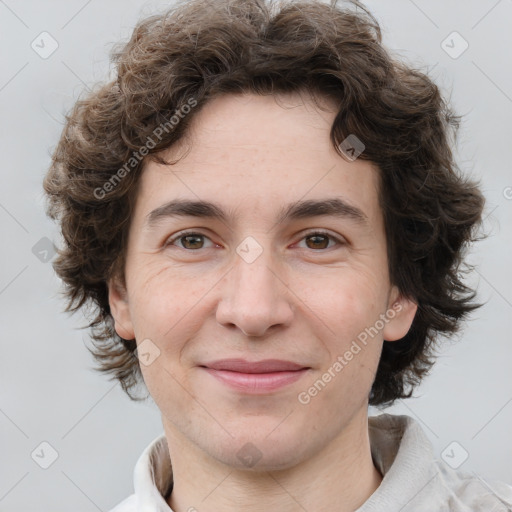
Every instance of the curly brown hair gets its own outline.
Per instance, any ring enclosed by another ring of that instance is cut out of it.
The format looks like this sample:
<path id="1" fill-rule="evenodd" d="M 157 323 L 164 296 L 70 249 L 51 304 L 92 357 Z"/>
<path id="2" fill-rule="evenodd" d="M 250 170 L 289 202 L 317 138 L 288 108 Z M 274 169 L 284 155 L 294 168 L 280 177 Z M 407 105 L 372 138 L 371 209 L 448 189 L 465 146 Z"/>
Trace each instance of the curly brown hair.
<path id="1" fill-rule="evenodd" d="M 123 278 L 127 233 L 143 165 L 149 159 L 161 160 L 159 153 L 183 138 L 192 119 L 205 103 L 222 94 L 283 94 L 303 91 L 334 100 L 339 107 L 330 132 L 330 140 L 341 156 L 340 143 L 352 133 L 365 143 L 365 151 L 358 157 L 375 163 L 380 170 L 380 202 L 385 221 L 390 279 L 403 295 L 419 305 L 409 333 L 401 341 L 385 342 L 368 403 L 382 406 L 409 395 L 431 367 L 438 336 L 458 332 L 461 320 L 474 308 L 475 293 L 463 283 L 463 257 L 468 243 L 475 240 L 484 202 L 477 185 L 460 175 L 450 150 L 459 122 L 429 76 L 393 58 L 382 46 L 380 27 L 372 15 L 356 2 L 344 7 L 313 0 L 272 2 L 261 0 L 194 0 L 180 3 L 164 14 L 145 19 L 136 26 L 129 42 L 111 52 L 117 76 L 76 103 L 69 115 L 44 183 L 48 201 L 48 215 L 60 222 L 64 243 L 53 266 L 66 285 L 67 312 L 91 305 L 95 309 L 90 324 L 96 368 L 112 375 L 132 399 L 137 400 L 134 390 L 142 381 L 135 340 L 121 339 L 115 331 L 109 306 L 107 282 L 113 275 Z M 194 108 L 170 127 L 169 120 L 193 100 Z"/>

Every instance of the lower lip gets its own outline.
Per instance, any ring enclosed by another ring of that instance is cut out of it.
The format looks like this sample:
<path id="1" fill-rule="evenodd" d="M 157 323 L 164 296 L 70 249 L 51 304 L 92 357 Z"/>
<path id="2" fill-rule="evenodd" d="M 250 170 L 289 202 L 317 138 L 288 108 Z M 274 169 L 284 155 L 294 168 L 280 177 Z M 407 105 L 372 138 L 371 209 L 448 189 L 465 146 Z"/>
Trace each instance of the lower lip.
<path id="1" fill-rule="evenodd" d="M 243 392 L 256 394 L 274 391 L 297 381 L 307 372 L 307 368 L 295 371 L 286 371 L 267 373 L 251 373 L 253 374 L 222 370 L 216 370 L 209 368 L 203 368 L 211 375 L 223 383 L 235 389 Z"/>

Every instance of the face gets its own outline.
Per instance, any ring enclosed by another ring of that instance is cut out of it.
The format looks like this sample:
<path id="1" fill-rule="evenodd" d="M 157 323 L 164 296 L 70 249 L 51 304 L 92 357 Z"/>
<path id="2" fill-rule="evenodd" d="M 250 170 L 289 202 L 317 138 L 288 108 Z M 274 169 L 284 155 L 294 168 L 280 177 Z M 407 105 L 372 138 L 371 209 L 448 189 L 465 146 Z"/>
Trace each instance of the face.
<path id="1" fill-rule="evenodd" d="M 234 467 L 248 466 L 243 456 L 251 442 L 262 457 L 258 467 L 268 469 L 286 468 L 305 460 L 341 437 L 353 420 L 367 413 L 368 397 L 379 361 L 383 339 L 394 341 L 408 332 L 416 307 L 399 295 L 389 281 L 384 224 L 378 201 L 378 171 L 370 162 L 345 160 L 334 150 L 328 137 L 335 113 L 318 108 L 309 99 L 289 95 L 280 97 L 248 95 L 228 95 L 211 101 L 195 116 L 187 140 L 168 151 L 166 157 L 183 157 L 170 167 L 148 161 L 143 172 L 130 228 L 125 271 L 126 287 L 109 282 L 110 302 L 118 335 L 138 342 L 144 380 L 162 415 L 166 433 L 182 438 L 208 456 Z"/>

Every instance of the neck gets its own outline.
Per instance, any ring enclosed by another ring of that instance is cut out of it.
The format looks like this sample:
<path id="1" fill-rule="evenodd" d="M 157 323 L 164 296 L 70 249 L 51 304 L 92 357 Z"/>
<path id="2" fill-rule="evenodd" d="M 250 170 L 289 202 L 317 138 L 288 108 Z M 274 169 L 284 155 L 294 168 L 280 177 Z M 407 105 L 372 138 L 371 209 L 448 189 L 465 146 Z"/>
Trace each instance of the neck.
<path id="1" fill-rule="evenodd" d="M 242 510 L 249 512 L 267 512 L 272 509 L 288 512 L 302 512 L 306 510 L 352 512 L 361 506 L 380 485 L 382 477 L 373 464 L 369 441 L 367 411 L 364 410 L 347 425 L 345 429 L 319 452 L 298 464 L 283 470 L 267 471 L 242 470 L 228 466 L 214 459 L 194 445 L 178 431 L 164 424 L 173 469 L 174 485 L 168 503 L 174 512 L 183 512 L 207 510 L 213 512 L 238 512 Z"/>

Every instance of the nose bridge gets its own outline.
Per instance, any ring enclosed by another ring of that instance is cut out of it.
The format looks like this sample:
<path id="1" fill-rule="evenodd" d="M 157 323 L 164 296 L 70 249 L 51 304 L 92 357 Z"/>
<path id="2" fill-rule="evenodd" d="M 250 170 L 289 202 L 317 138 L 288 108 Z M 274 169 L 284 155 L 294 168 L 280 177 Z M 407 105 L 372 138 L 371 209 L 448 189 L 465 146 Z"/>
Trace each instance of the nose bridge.
<path id="1" fill-rule="evenodd" d="M 291 318 L 291 310 L 286 291 L 286 287 L 278 276 L 278 271 L 269 247 L 256 246 L 255 240 L 246 240 L 238 246 L 236 256 L 234 260 L 234 268 L 229 277 L 228 284 L 223 290 L 221 300 L 217 312 L 217 320 L 224 325 L 232 324 L 241 329 L 246 335 L 261 336 L 272 326 L 280 324 L 288 324 Z"/>
<path id="2" fill-rule="evenodd" d="M 275 298 L 277 282 L 278 280 L 275 274 L 275 270 L 271 271 L 273 261 L 268 250 L 259 256 L 252 262 L 245 260 L 241 257 L 238 257 L 235 262 L 234 277 L 235 285 L 234 289 L 235 295 L 249 295 L 244 299 L 265 299 L 267 304 Z"/>

